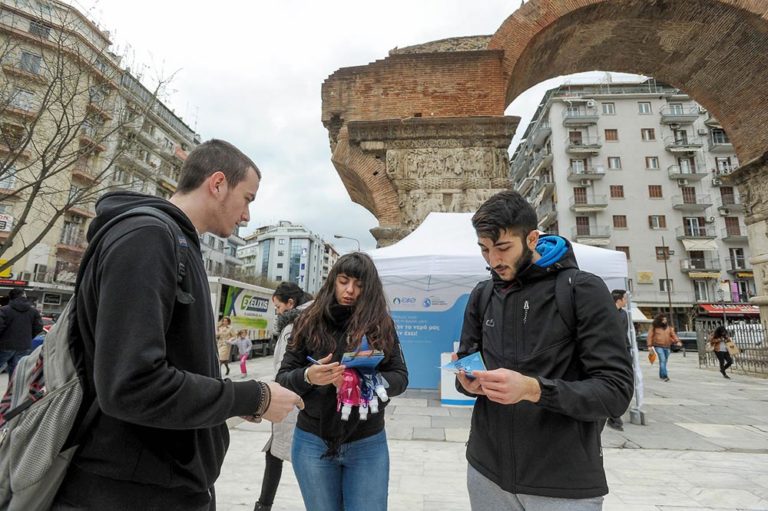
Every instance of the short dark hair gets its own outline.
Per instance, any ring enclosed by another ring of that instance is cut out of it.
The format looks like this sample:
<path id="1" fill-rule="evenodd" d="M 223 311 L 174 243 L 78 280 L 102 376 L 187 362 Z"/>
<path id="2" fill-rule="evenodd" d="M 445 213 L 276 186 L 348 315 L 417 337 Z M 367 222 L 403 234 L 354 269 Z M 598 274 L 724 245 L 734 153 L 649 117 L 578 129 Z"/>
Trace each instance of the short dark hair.
<path id="1" fill-rule="evenodd" d="M 626 294 L 626 290 L 620 289 L 615 289 L 611 291 L 611 292 L 614 302 L 623 299 Z"/>
<path id="2" fill-rule="evenodd" d="M 528 233 L 536 229 L 538 223 L 536 213 L 532 206 L 516 191 L 508 190 L 496 194 L 482 204 L 472 218 L 473 227 L 479 237 L 489 238 L 495 242 L 499 239 L 503 231 L 509 231 L 521 237 L 525 237 Z"/>
<path id="3" fill-rule="evenodd" d="M 296 283 L 288 281 L 283 281 L 278 285 L 273 294 L 280 302 L 287 303 L 292 298 L 294 302 L 294 307 L 301 305 L 313 299 L 312 295 L 302 290 Z"/>
<path id="4" fill-rule="evenodd" d="M 234 186 L 244 180 L 249 169 L 253 169 L 261 180 L 261 172 L 253 161 L 233 145 L 223 140 L 211 139 L 201 144 L 191 151 L 184 162 L 180 174 L 177 191 L 181 193 L 187 193 L 196 189 L 211 175 L 215 172 L 220 171 L 224 174 L 229 185 Z"/>
<path id="5" fill-rule="evenodd" d="M 10 301 L 24 296 L 25 294 L 24 290 L 15 288 L 10 290 L 8 296 Z"/>

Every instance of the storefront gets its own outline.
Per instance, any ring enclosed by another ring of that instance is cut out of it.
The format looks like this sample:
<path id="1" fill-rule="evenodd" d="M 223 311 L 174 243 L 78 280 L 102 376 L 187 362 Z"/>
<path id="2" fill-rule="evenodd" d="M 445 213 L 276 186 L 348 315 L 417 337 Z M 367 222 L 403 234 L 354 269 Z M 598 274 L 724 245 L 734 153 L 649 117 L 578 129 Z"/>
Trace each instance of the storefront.
<path id="1" fill-rule="evenodd" d="M 700 316 L 715 318 L 723 318 L 729 320 L 733 320 L 737 319 L 750 321 L 749 320 L 759 321 L 759 309 L 756 305 L 746 304 L 720 303 L 705 303 L 699 305 Z"/>

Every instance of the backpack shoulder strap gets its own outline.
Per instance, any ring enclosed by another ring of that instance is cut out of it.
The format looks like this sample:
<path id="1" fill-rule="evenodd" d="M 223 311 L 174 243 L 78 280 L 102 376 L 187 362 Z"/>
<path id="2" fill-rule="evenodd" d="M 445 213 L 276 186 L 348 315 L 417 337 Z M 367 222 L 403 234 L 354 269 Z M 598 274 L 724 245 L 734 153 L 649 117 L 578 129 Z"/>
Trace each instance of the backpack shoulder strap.
<path id="1" fill-rule="evenodd" d="M 574 291 L 574 279 L 579 270 L 578 268 L 569 268 L 559 271 L 556 278 L 555 292 L 555 296 L 558 312 L 571 333 L 575 335 L 576 331 L 577 321 L 575 309 Z"/>
<path id="2" fill-rule="evenodd" d="M 484 285 L 480 294 L 479 304 L 480 306 L 478 310 L 482 319 L 491 301 L 492 296 L 493 292 L 493 278 L 480 283 Z"/>

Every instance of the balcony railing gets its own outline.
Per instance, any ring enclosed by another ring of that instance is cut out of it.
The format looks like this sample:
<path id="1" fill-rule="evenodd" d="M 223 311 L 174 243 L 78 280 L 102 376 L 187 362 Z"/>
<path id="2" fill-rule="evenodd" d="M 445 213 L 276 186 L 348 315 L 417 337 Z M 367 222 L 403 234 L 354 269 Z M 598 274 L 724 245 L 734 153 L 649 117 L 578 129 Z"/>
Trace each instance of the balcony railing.
<path id="1" fill-rule="evenodd" d="M 596 108 L 592 107 L 584 107 L 586 108 L 572 109 L 567 109 L 563 110 L 563 125 L 566 126 L 587 125 L 596 124 L 600 118 Z"/>
<path id="2" fill-rule="evenodd" d="M 611 234 L 611 227 L 598 225 L 594 226 L 590 225 L 591 226 L 576 226 L 571 229 L 572 238 L 608 238 Z"/>
<path id="3" fill-rule="evenodd" d="M 570 166 L 567 171 L 567 180 L 573 182 L 583 180 L 593 180 L 602 179 L 605 174 L 605 168 L 601 166 L 586 168 L 576 167 Z"/>
<path id="4" fill-rule="evenodd" d="M 677 228 L 676 229 L 676 236 L 678 240 L 683 239 L 713 239 L 717 237 L 714 227 L 710 226 L 700 226 L 698 227 L 682 226 Z"/>
<path id="5" fill-rule="evenodd" d="M 608 207 L 607 195 L 595 195 L 586 197 L 580 196 L 571 196 L 569 200 L 570 210 L 578 212 L 593 211 L 599 211 Z"/>
<path id="6" fill-rule="evenodd" d="M 726 270 L 729 272 L 741 272 L 752 271 L 752 268 L 746 258 L 726 258 Z"/>
<path id="7" fill-rule="evenodd" d="M 534 157 L 529 170 L 528 175 L 532 177 L 537 175 L 541 170 L 548 167 L 551 163 L 553 159 L 553 156 L 551 152 L 544 150 L 542 150 L 534 156 Z"/>
<path id="8" fill-rule="evenodd" d="M 670 179 L 683 179 L 693 181 L 699 181 L 707 175 L 705 172 L 700 171 L 698 165 L 681 166 L 677 165 L 672 165 L 668 167 L 668 175 Z"/>
<path id="9" fill-rule="evenodd" d="M 541 146 L 551 134 L 551 126 L 549 121 L 541 121 L 538 125 L 533 131 L 530 137 L 530 141 L 532 145 L 537 146 Z"/>
<path id="10" fill-rule="evenodd" d="M 684 211 L 703 211 L 712 206 L 713 205 L 711 196 L 707 194 L 706 194 L 692 196 L 678 195 L 672 197 L 671 201 L 674 209 Z"/>
<path id="11" fill-rule="evenodd" d="M 727 214 L 744 212 L 745 206 L 740 199 L 733 196 L 728 196 L 722 197 L 717 199 L 717 206 L 720 210 L 725 212 Z"/>
<path id="12" fill-rule="evenodd" d="M 587 153 L 589 154 L 598 153 L 602 145 L 601 138 L 596 136 L 594 137 L 584 137 L 580 139 L 569 140 L 566 148 L 566 152 L 579 154 L 580 153 Z"/>
<path id="13" fill-rule="evenodd" d="M 661 122 L 665 124 L 690 124 L 696 121 L 700 115 L 698 107 L 673 107 L 668 105 L 660 108 L 661 118 Z"/>
<path id="14" fill-rule="evenodd" d="M 718 273 L 721 269 L 720 259 L 715 258 L 692 258 L 688 259 L 682 259 L 680 262 L 682 271 L 685 272 L 718 271 Z"/>
<path id="15" fill-rule="evenodd" d="M 665 146 L 668 151 L 675 152 L 686 152 L 693 151 L 702 147 L 704 142 L 698 137 L 692 137 L 678 138 L 671 136 L 664 139 Z"/>
<path id="16" fill-rule="evenodd" d="M 721 238 L 726 242 L 744 242 L 748 240 L 747 232 L 745 226 L 739 224 L 738 228 L 734 227 L 727 227 L 721 230 Z"/>
<path id="17" fill-rule="evenodd" d="M 708 148 L 710 152 L 717 153 L 725 153 L 734 152 L 733 144 L 726 138 L 713 139 L 711 136 L 708 141 Z"/>

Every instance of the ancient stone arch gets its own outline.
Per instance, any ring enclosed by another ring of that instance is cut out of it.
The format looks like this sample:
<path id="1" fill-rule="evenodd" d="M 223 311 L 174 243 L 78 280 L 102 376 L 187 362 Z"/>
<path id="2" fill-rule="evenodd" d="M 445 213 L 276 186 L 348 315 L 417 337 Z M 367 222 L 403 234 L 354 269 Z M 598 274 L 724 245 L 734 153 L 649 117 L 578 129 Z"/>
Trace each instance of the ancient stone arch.
<path id="1" fill-rule="evenodd" d="M 556 76 L 597 69 L 645 74 L 680 88 L 713 113 L 727 131 L 743 166 L 731 177 L 748 199 L 748 226 L 759 297 L 755 300 L 768 313 L 768 238 L 766 232 L 768 208 L 768 2 L 760 0 L 531 0 L 507 18 L 493 35 L 449 39 L 391 51 L 388 57 L 364 66 L 339 69 L 324 82 L 322 120 L 329 131 L 333 161 L 353 200 L 368 208 L 379 220 L 380 226 L 372 231 L 381 246 L 397 241 L 420 223 L 429 211 L 471 211 L 487 196 L 509 186 L 503 160 L 519 119 L 504 116 L 504 110 L 519 93 L 540 82 Z"/>

